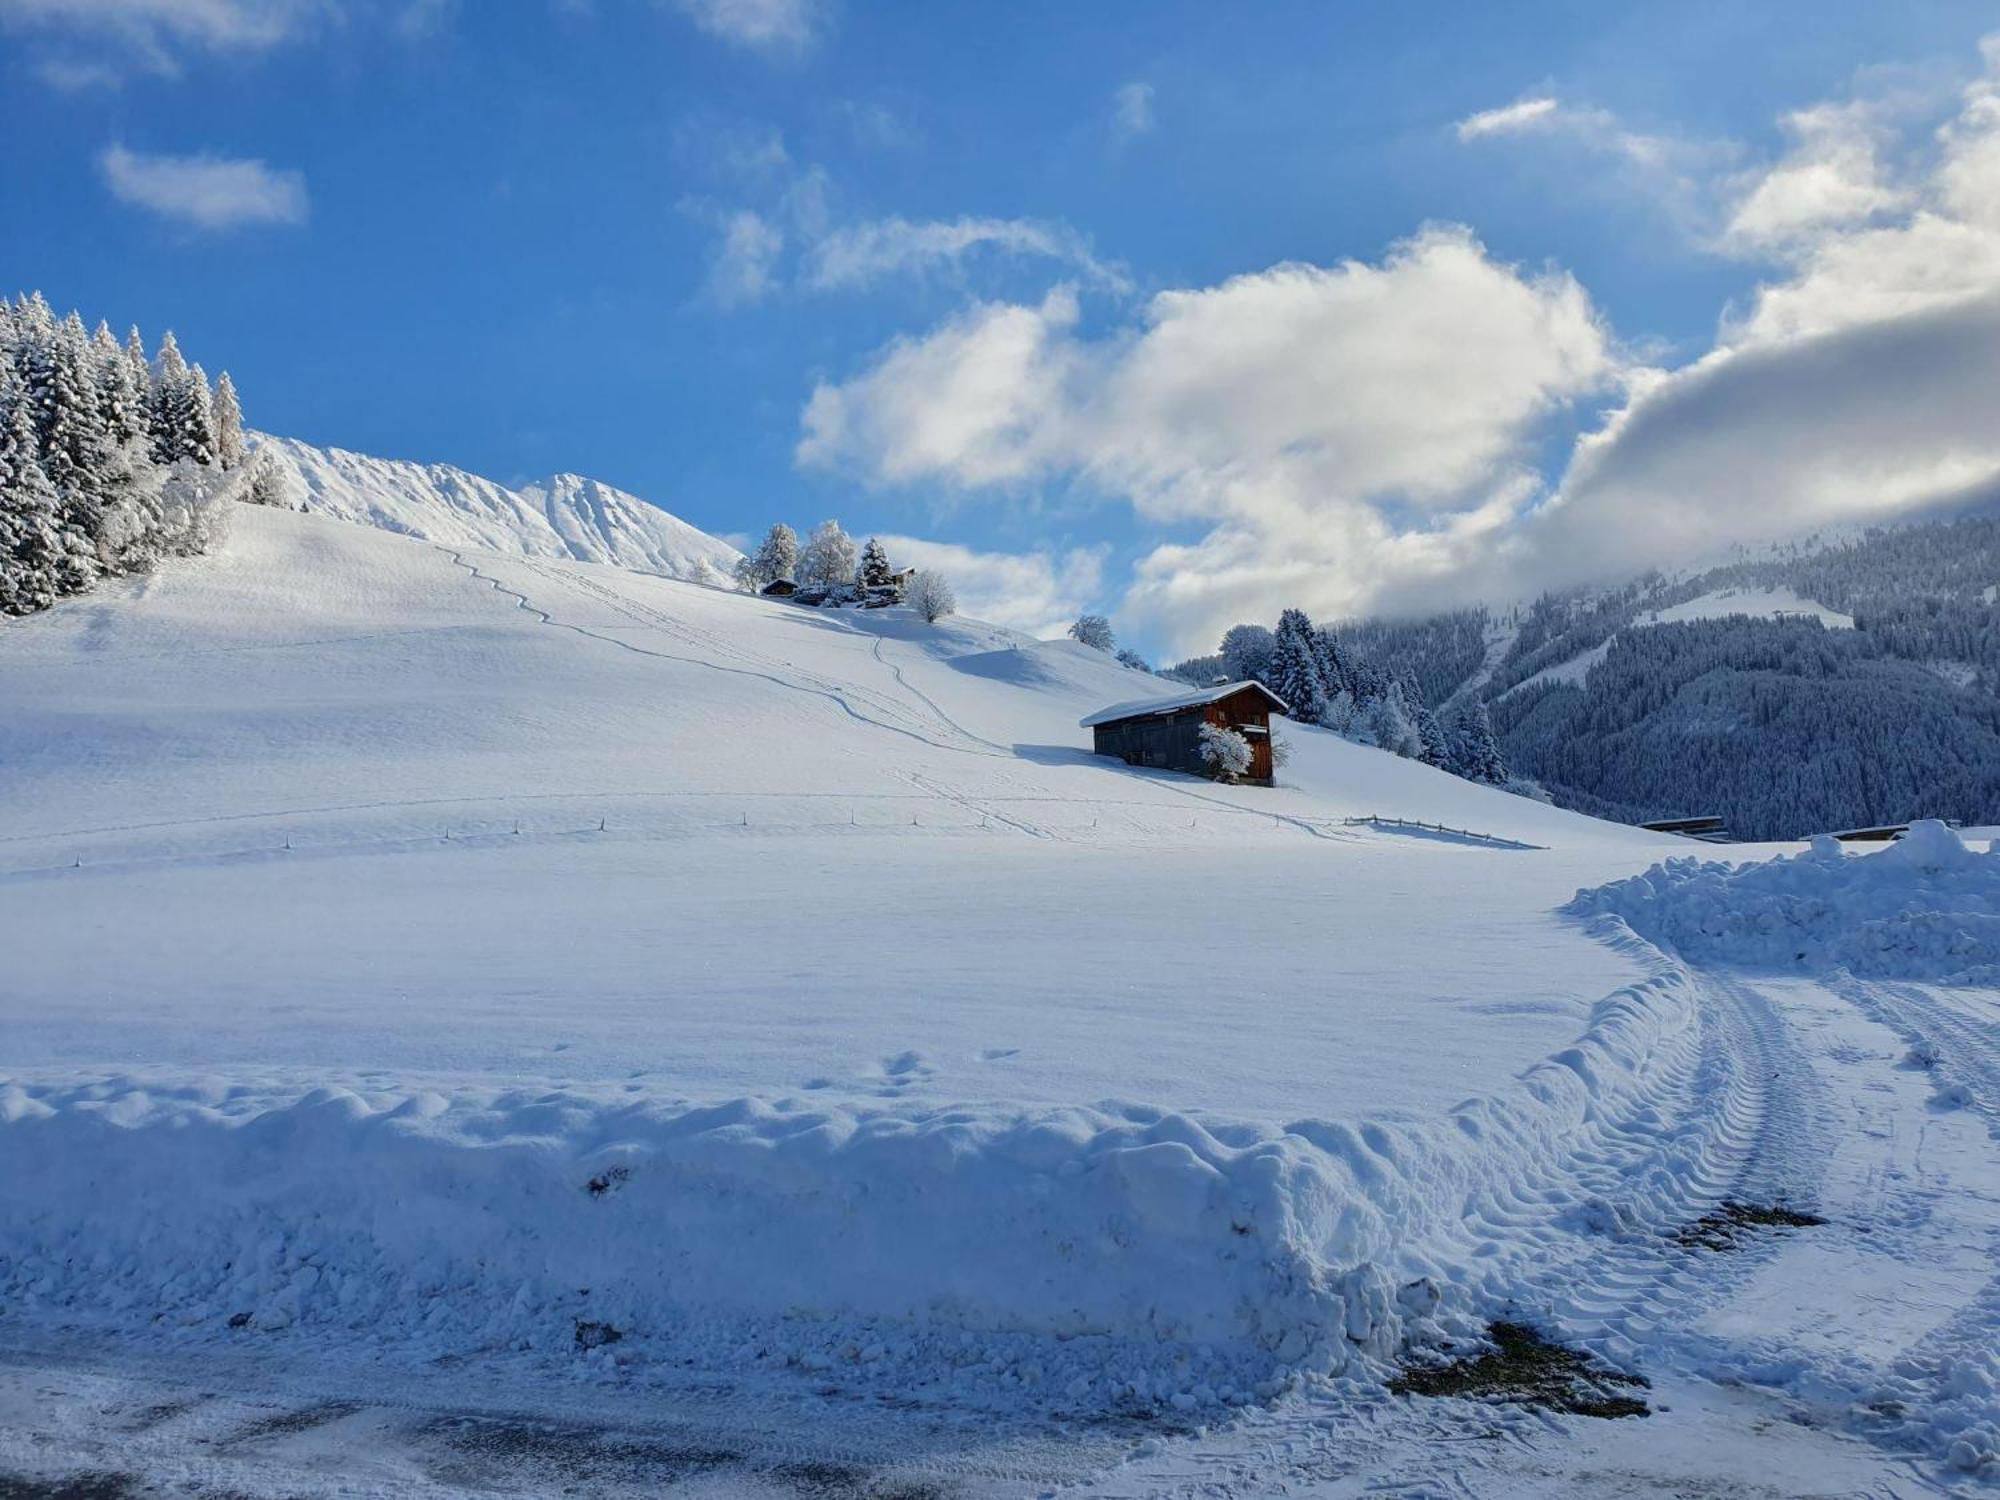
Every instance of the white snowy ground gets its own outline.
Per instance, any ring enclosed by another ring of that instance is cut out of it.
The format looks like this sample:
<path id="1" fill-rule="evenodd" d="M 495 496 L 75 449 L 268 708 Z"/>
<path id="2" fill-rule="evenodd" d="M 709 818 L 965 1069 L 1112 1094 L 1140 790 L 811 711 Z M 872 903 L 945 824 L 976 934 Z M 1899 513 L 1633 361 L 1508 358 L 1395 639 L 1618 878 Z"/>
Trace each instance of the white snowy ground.
<path id="1" fill-rule="evenodd" d="M 1668 1482 L 1780 1493 L 1916 1493 L 1993 1476 L 1999 1075 L 1990 979 L 1920 958 L 1850 976 L 1820 932 L 1811 964 L 1691 943 L 1684 914 L 1720 877 L 1614 885 L 1689 846 L 1537 806 L 1299 728 L 1282 788 L 1230 789 L 1094 760 L 1077 717 L 1162 684 L 1079 647 L 887 612 L 826 614 L 591 565 L 455 551 L 314 517 L 245 509 L 225 550 L 0 631 L 0 1475 L 103 1472 L 246 1493 L 536 1491 L 583 1462 L 599 1491 L 1021 1493 L 1074 1483 L 1106 1492 L 1611 1493 Z M 1382 1392 L 1394 1360 L 1518 1315 L 1654 1381 L 1655 1416 L 1612 1424 Z M 1852 910 L 1926 903 L 1979 940 L 1986 868 L 1897 874 L 1893 860 Z M 1831 1221 L 1706 1251 L 1673 1236 L 1722 1202 L 1786 1201 Z M 1346 824 L 1365 813 L 1442 823 L 1536 848 Z M 1820 866 L 1743 898 L 1795 903 Z"/>

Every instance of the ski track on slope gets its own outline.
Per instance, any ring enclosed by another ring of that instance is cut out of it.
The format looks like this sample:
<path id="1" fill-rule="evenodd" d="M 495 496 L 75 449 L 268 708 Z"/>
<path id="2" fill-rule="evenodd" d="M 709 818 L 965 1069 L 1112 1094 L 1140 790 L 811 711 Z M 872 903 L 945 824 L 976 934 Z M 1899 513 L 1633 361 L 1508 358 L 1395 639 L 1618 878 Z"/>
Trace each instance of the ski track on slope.
<path id="1" fill-rule="evenodd" d="M 862 713 L 842 690 L 810 682 L 810 674 L 800 673 L 795 679 L 779 675 L 777 671 L 756 667 L 734 667 L 696 657 L 646 648 L 604 633 L 557 619 L 521 593 L 467 561 L 461 551 L 439 547 L 454 563 L 465 569 L 474 580 L 487 583 L 494 591 L 515 601 L 517 607 L 536 617 L 539 623 L 586 637 L 638 655 L 695 666 L 722 673 L 759 679 L 784 689 L 829 700 L 853 720 L 947 751 L 977 754 L 986 753 L 934 739 L 908 727 Z"/>
<path id="2" fill-rule="evenodd" d="M 897 729 L 938 748 L 967 753 L 991 753 L 1011 760 L 1013 751 L 971 735 L 931 705 L 946 732 L 975 742 L 974 746 L 953 744 L 926 734 L 921 720 L 908 712 L 907 707 L 862 687 L 834 683 L 791 662 L 777 662 L 742 649 L 739 645 L 623 594 L 600 580 L 529 564 L 527 569 L 555 585 L 573 587 L 644 628 L 657 630 L 695 649 L 744 663 L 747 672 L 841 701 L 855 717 L 880 727 Z M 900 724 L 860 714 L 847 701 L 851 696 Z M 564 626 L 591 634 L 585 627 Z M 702 659 L 674 657 L 677 661 Z"/>
<path id="3" fill-rule="evenodd" d="M 857 713 L 842 695 L 866 696 L 872 708 L 898 718 L 904 717 L 895 702 L 850 686 L 840 688 L 789 663 L 777 663 L 744 651 L 726 640 L 633 599 L 600 580 L 560 573 L 531 559 L 511 560 L 553 583 L 573 586 L 645 627 L 661 630 L 687 645 L 748 663 L 748 673 L 778 682 L 777 671 L 793 672 L 797 682 L 784 684 L 837 699 L 854 717 L 889 728 L 898 727 Z M 890 670 L 898 683 L 927 709 L 944 731 L 972 743 L 951 745 L 910 726 L 900 731 L 942 749 L 1013 760 L 1014 750 L 968 730 L 908 680 L 901 667 L 883 656 L 883 637 L 859 630 L 847 621 L 831 618 L 832 624 L 852 637 L 872 639 L 871 656 Z M 1237 815 L 1297 828 L 1316 838 L 1347 842 L 1353 835 L 1333 831 L 1311 818 L 1244 807 L 1162 779 L 1154 783 L 1165 791 Z M 1050 831 L 998 813 L 989 804 L 1000 799 L 973 800 L 923 777 L 907 777 L 940 799 L 949 800 L 1038 837 L 1056 837 Z M 638 650 L 642 649 L 551 618 L 517 594 L 523 606 L 543 616 L 543 621 Z M 452 560 L 482 576 L 455 553 Z M 500 593 L 514 593 L 490 578 Z"/>

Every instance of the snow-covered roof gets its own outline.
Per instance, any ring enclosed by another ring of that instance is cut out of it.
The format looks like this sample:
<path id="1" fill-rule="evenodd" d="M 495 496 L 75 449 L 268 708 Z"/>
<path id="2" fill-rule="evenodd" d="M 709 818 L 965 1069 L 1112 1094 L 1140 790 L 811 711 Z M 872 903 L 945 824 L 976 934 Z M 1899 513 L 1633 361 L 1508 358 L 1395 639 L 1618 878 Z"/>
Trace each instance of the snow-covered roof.
<path id="1" fill-rule="evenodd" d="M 1216 702 L 1246 689 L 1253 689 L 1262 693 L 1280 713 L 1289 713 L 1289 706 L 1266 686 L 1254 680 L 1244 680 L 1191 690 L 1177 695 L 1129 701 L 1112 705 L 1079 720 L 1080 727 L 1089 728 L 1119 720 L 1174 712 Z"/>

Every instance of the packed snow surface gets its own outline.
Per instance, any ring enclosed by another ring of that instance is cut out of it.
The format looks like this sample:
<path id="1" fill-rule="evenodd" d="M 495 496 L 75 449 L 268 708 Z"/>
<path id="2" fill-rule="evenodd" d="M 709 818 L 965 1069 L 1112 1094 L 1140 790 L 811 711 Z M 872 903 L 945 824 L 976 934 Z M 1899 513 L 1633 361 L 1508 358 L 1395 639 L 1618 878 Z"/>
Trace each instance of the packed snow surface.
<path id="1" fill-rule="evenodd" d="M 1976 852 L 1942 822 L 1916 822 L 1902 839 L 1874 853 L 1853 854 L 1831 836 L 1820 836 L 1806 853 L 1742 865 L 1690 859 L 1669 860 L 1636 877 L 1580 893 L 1570 908 L 1581 915 L 1615 914 L 1644 936 L 1694 961 L 1809 970 L 1840 968 L 1863 977 L 2000 985 L 2000 842 Z"/>
<path id="2" fill-rule="evenodd" d="M 272 456 L 289 478 L 292 503 L 311 512 L 437 542 L 528 556 L 592 561 L 678 578 L 695 578 L 705 569 L 726 580 L 741 555 L 735 548 L 636 496 L 577 474 L 562 473 L 515 489 L 451 466 L 385 459 L 258 434 L 254 446 Z"/>

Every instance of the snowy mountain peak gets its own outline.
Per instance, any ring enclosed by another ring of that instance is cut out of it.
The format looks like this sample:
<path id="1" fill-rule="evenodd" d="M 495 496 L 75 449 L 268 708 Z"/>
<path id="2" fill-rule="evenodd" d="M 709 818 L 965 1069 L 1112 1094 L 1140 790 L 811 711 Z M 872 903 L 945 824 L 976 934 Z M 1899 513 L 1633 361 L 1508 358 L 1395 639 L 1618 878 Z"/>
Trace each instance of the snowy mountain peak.
<path id="1" fill-rule="evenodd" d="M 735 548 L 638 497 L 583 475 L 563 472 L 516 489 L 448 465 L 381 459 L 336 448 L 322 448 L 293 439 L 255 435 L 256 448 L 274 454 L 287 476 L 292 504 L 315 513 L 449 545 L 465 545 L 519 556 L 565 558 L 685 579 L 699 577 L 704 569 L 726 577 L 741 555 Z"/>

